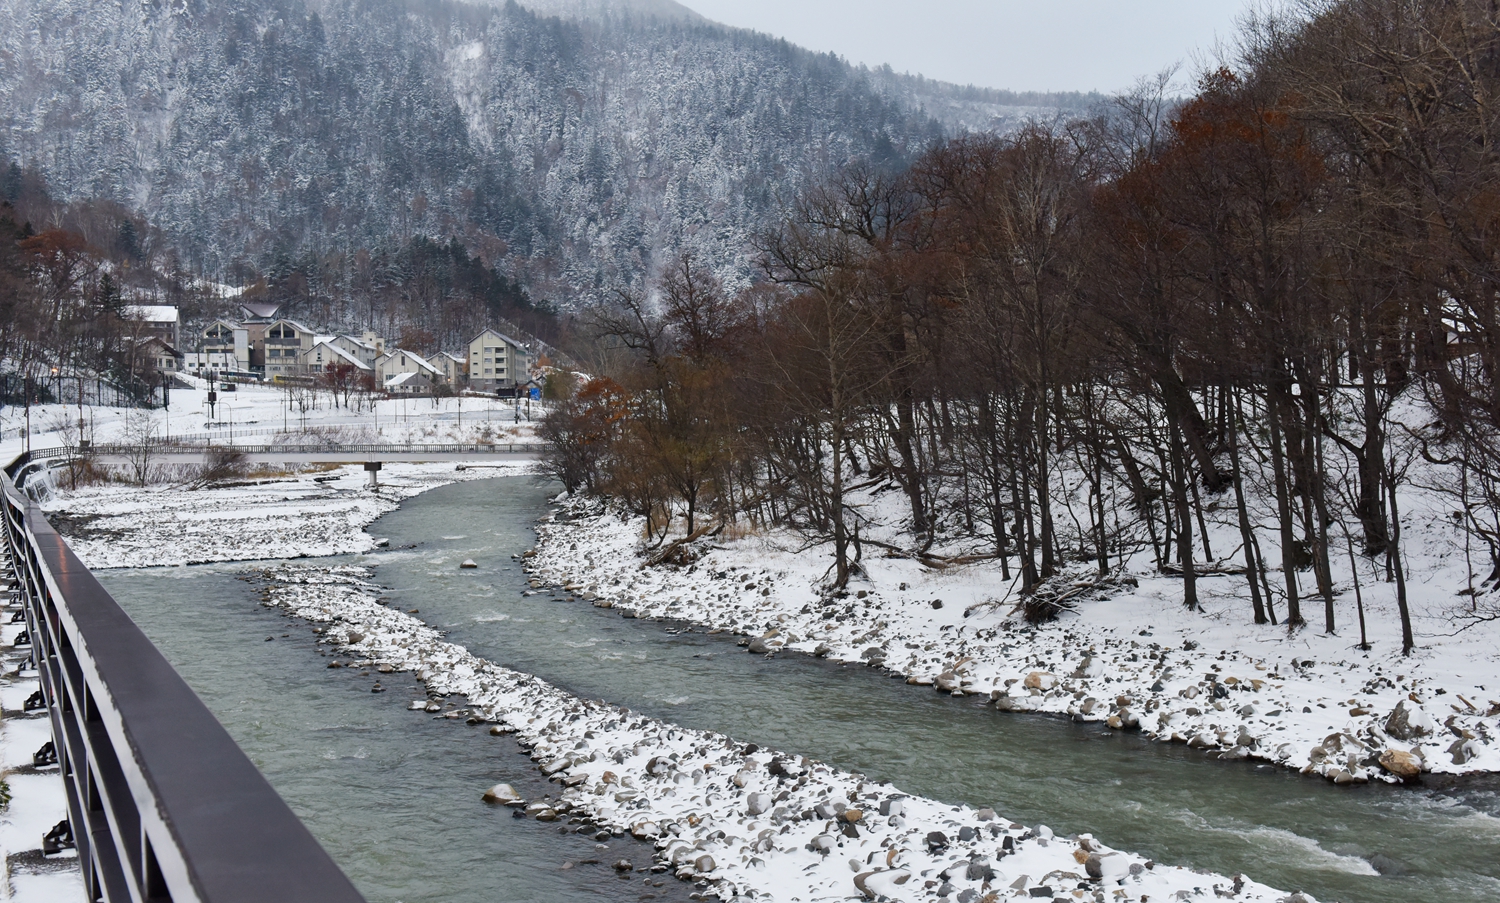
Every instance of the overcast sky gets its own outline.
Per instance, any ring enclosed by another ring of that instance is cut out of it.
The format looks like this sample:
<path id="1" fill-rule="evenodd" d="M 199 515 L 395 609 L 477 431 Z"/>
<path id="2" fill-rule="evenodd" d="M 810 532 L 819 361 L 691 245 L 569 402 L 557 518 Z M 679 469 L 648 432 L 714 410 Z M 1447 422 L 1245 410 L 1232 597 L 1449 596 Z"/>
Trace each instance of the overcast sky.
<path id="1" fill-rule="evenodd" d="M 779 36 L 810 49 L 835 52 L 856 64 L 881 65 L 951 82 L 1017 90 L 1066 90 L 1114 92 L 1177 62 L 1192 70 L 1196 54 L 1210 57 L 1216 39 L 1232 40 L 1236 19 L 1252 5 L 1252 0 L 679 0 L 710 19 Z"/>

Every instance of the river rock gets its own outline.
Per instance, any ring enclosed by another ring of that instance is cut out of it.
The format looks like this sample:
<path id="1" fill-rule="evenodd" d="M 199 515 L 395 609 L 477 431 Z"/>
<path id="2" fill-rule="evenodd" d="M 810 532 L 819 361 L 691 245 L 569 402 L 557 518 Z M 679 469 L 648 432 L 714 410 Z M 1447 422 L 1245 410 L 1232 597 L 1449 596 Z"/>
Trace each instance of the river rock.
<path id="1" fill-rule="evenodd" d="M 770 811 L 774 803 L 773 795 L 763 792 L 756 792 L 748 795 L 747 802 L 747 815 L 752 816 L 758 816 Z"/>
<path id="2" fill-rule="evenodd" d="M 522 798 L 512 786 L 507 783 L 498 783 L 485 791 L 482 798 L 485 802 L 509 805 L 514 805 L 523 803 Z"/>
<path id="3" fill-rule="evenodd" d="M 1073 673 L 1074 678 L 1087 678 L 1099 676 L 1103 670 L 1103 666 L 1094 655 L 1086 655 L 1081 661 Z"/>
<path id="4" fill-rule="evenodd" d="M 1464 765 L 1477 755 L 1477 747 L 1474 741 L 1464 737 L 1460 737 L 1449 747 L 1448 752 L 1454 765 Z"/>
<path id="5" fill-rule="evenodd" d="M 753 638 L 748 645 L 748 651 L 753 654 L 768 654 L 776 651 L 779 647 L 766 638 Z"/>
<path id="6" fill-rule="evenodd" d="M 854 879 L 855 886 L 866 898 L 872 900 L 882 897 L 897 897 L 896 889 L 909 881 L 911 876 L 909 871 L 902 869 L 887 869 L 859 873 Z"/>
<path id="7" fill-rule="evenodd" d="M 365 638 L 363 634 L 357 631 L 350 631 L 347 636 L 346 643 L 348 645 L 356 645 L 362 642 Z"/>
<path id="8" fill-rule="evenodd" d="M 1404 779 L 1414 777 L 1421 773 L 1422 763 L 1419 757 L 1407 751 L 1391 748 L 1382 752 L 1378 760 L 1381 767 L 1390 773 Z"/>
<path id="9" fill-rule="evenodd" d="M 471 559 L 465 559 L 460 565 L 460 569 L 476 569 L 479 565 Z"/>
<path id="10" fill-rule="evenodd" d="M 1041 671 L 1033 671 L 1028 674 L 1023 684 L 1026 689 L 1050 690 L 1057 685 L 1057 679 L 1055 675 L 1049 672 Z"/>
<path id="11" fill-rule="evenodd" d="M 1387 719 L 1385 725 L 1385 733 L 1398 740 L 1408 741 L 1433 734 L 1435 726 L 1430 716 L 1419 706 L 1407 700 L 1401 700 Z"/>
<path id="12" fill-rule="evenodd" d="M 1115 852 L 1096 852 L 1090 853 L 1084 864 L 1086 873 L 1090 878 L 1108 880 L 1118 880 L 1124 878 L 1133 873 L 1132 865 L 1123 854 Z"/>
<path id="13" fill-rule="evenodd" d="M 635 824 L 630 828 L 631 835 L 637 839 L 642 840 L 651 840 L 661 836 L 661 831 L 660 827 L 657 823 L 650 821 L 643 821 Z"/>
<path id="14" fill-rule="evenodd" d="M 938 691 L 947 692 L 952 692 L 961 689 L 961 678 L 950 670 L 939 675 L 934 682 L 934 686 Z"/>
<path id="15" fill-rule="evenodd" d="M 618 872 L 629 872 L 632 868 L 632 863 L 627 859 L 622 858 L 614 862 L 612 866 L 613 869 Z"/>

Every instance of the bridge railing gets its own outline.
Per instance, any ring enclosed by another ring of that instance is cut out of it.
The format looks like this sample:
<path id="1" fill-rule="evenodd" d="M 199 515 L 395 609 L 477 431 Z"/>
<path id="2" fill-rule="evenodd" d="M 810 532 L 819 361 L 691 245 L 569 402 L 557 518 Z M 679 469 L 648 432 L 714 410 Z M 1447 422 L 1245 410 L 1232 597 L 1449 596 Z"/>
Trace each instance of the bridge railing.
<path id="1" fill-rule="evenodd" d="M 352 456 L 377 456 L 383 454 L 466 454 L 481 455 L 508 454 L 541 454 L 547 447 L 542 443 L 473 443 L 457 444 L 391 443 L 369 444 L 303 443 L 291 444 L 187 443 L 170 442 L 151 446 L 151 452 L 163 454 L 203 453 L 211 449 L 232 450 L 248 454 L 268 455 L 281 454 L 346 454 Z M 111 456 L 132 454 L 139 446 L 116 444 L 97 444 L 81 451 L 85 455 Z M 42 449 L 31 452 L 32 458 L 72 456 L 75 450 L 55 449 Z"/>
<path id="2" fill-rule="evenodd" d="M 67 820 L 48 835 L 50 845 L 76 844 L 88 901 L 200 901 L 204 903 L 356 903 L 364 899 L 185 682 L 68 547 L 32 502 L 15 489 L 8 471 L 0 477 L 0 505 L 9 564 L 25 615 L 21 646 L 29 642 L 35 667 L 52 731 L 51 749 L 39 750 L 39 762 L 55 754 L 67 795 Z"/>

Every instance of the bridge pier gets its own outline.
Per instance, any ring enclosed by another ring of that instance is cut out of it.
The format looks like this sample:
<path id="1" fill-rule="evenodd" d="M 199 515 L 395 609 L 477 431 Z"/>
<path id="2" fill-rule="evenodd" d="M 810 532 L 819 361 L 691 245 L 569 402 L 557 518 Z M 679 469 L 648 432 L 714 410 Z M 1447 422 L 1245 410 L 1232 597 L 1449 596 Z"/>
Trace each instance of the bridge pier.
<path id="1" fill-rule="evenodd" d="M 364 467 L 369 476 L 368 486 L 372 489 L 378 488 L 378 474 L 381 469 L 381 462 L 365 462 Z"/>

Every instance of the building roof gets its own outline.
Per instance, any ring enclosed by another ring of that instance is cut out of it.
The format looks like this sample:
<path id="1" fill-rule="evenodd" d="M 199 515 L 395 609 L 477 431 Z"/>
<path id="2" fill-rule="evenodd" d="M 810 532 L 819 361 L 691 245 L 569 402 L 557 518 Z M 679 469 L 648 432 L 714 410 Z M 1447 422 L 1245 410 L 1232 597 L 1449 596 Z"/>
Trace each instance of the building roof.
<path id="1" fill-rule="evenodd" d="M 285 324 L 293 327 L 301 333 L 313 334 L 315 337 L 315 341 L 321 341 L 326 337 L 316 336 L 315 332 L 311 329 L 299 322 L 288 318 L 277 318 L 268 325 L 273 326 L 280 324 Z M 269 326 L 267 331 L 269 333 Z"/>
<path id="2" fill-rule="evenodd" d="M 179 308 L 171 305 L 128 305 L 123 308 L 123 313 L 126 318 L 152 323 L 177 323 L 179 319 Z"/>
<path id="3" fill-rule="evenodd" d="M 420 378 L 428 378 L 430 383 L 430 379 L 425 373 L 413 372 L 405 372 L 400 374 L 396 374 L 385 382 L 388 387 L 402 385 L 416 381 Z"/>
<path id="4" fill-rule="evenodd" d="M 337 340 L 342 340 L 355 345 L 363 349 L 371 351 L 376 351 L 375 346 L 362 340 L 346 334 L 341 334 L 333 338 Z"/>
<path id="5" fill-rule="evenodd" d="M 437 358 L 445 357 L 456 363 L 461 365 L 465 363 L 465 359 L 450 352 L 441 351 L 428 358 L 429 362 Z"/>
<path id="6" fill-rule="evenodd" d="M 430 364 L 427 360 L 420 355 L 414 353 L 403 349 L 392 349 L 378 359 L 377 364 L 382 366 L 393 357 L 399 354 L 404 355 L 412 360 L 419 369 L 424 369 L 434 374 L 438 373 L 437 369 Z"/>
<path id="7" fill-rule="evenodd" d="M 273 319 L 282 306 L 279 302 L 245 301 L 239 304 L 240 308 L 248 317 L 265 320 Z"/>
<path id="8" fill-rule="evenodd" d="M 491 334 L 510 344 L 520 348 L 524 348 L 523 343 L 497 331 L 497 330 L 488 327 L 477 334 L 467 343 L 471 345 L 486 334 Z"/>
<path id="9" fill-rule="evenodd" d="M 330 341 L 319 341 L 303 355 L 310 355 L 319 348 L 327 348 L 333 356 L 356 367 L 360 370 L 369 371 L 371 367 L 346 350 L 335 345 Z"/>
<path id="10" fill-rule="evenodd" d="M 183 357 L 182 352 L 177 351 L 170 343 L 157 336 L 150 336 L 140 339 L 136 344 L 137 349 L 144 349 L 148 346 L 155 344 L 160 346 L 162 349 L 176 357 Z"/>

